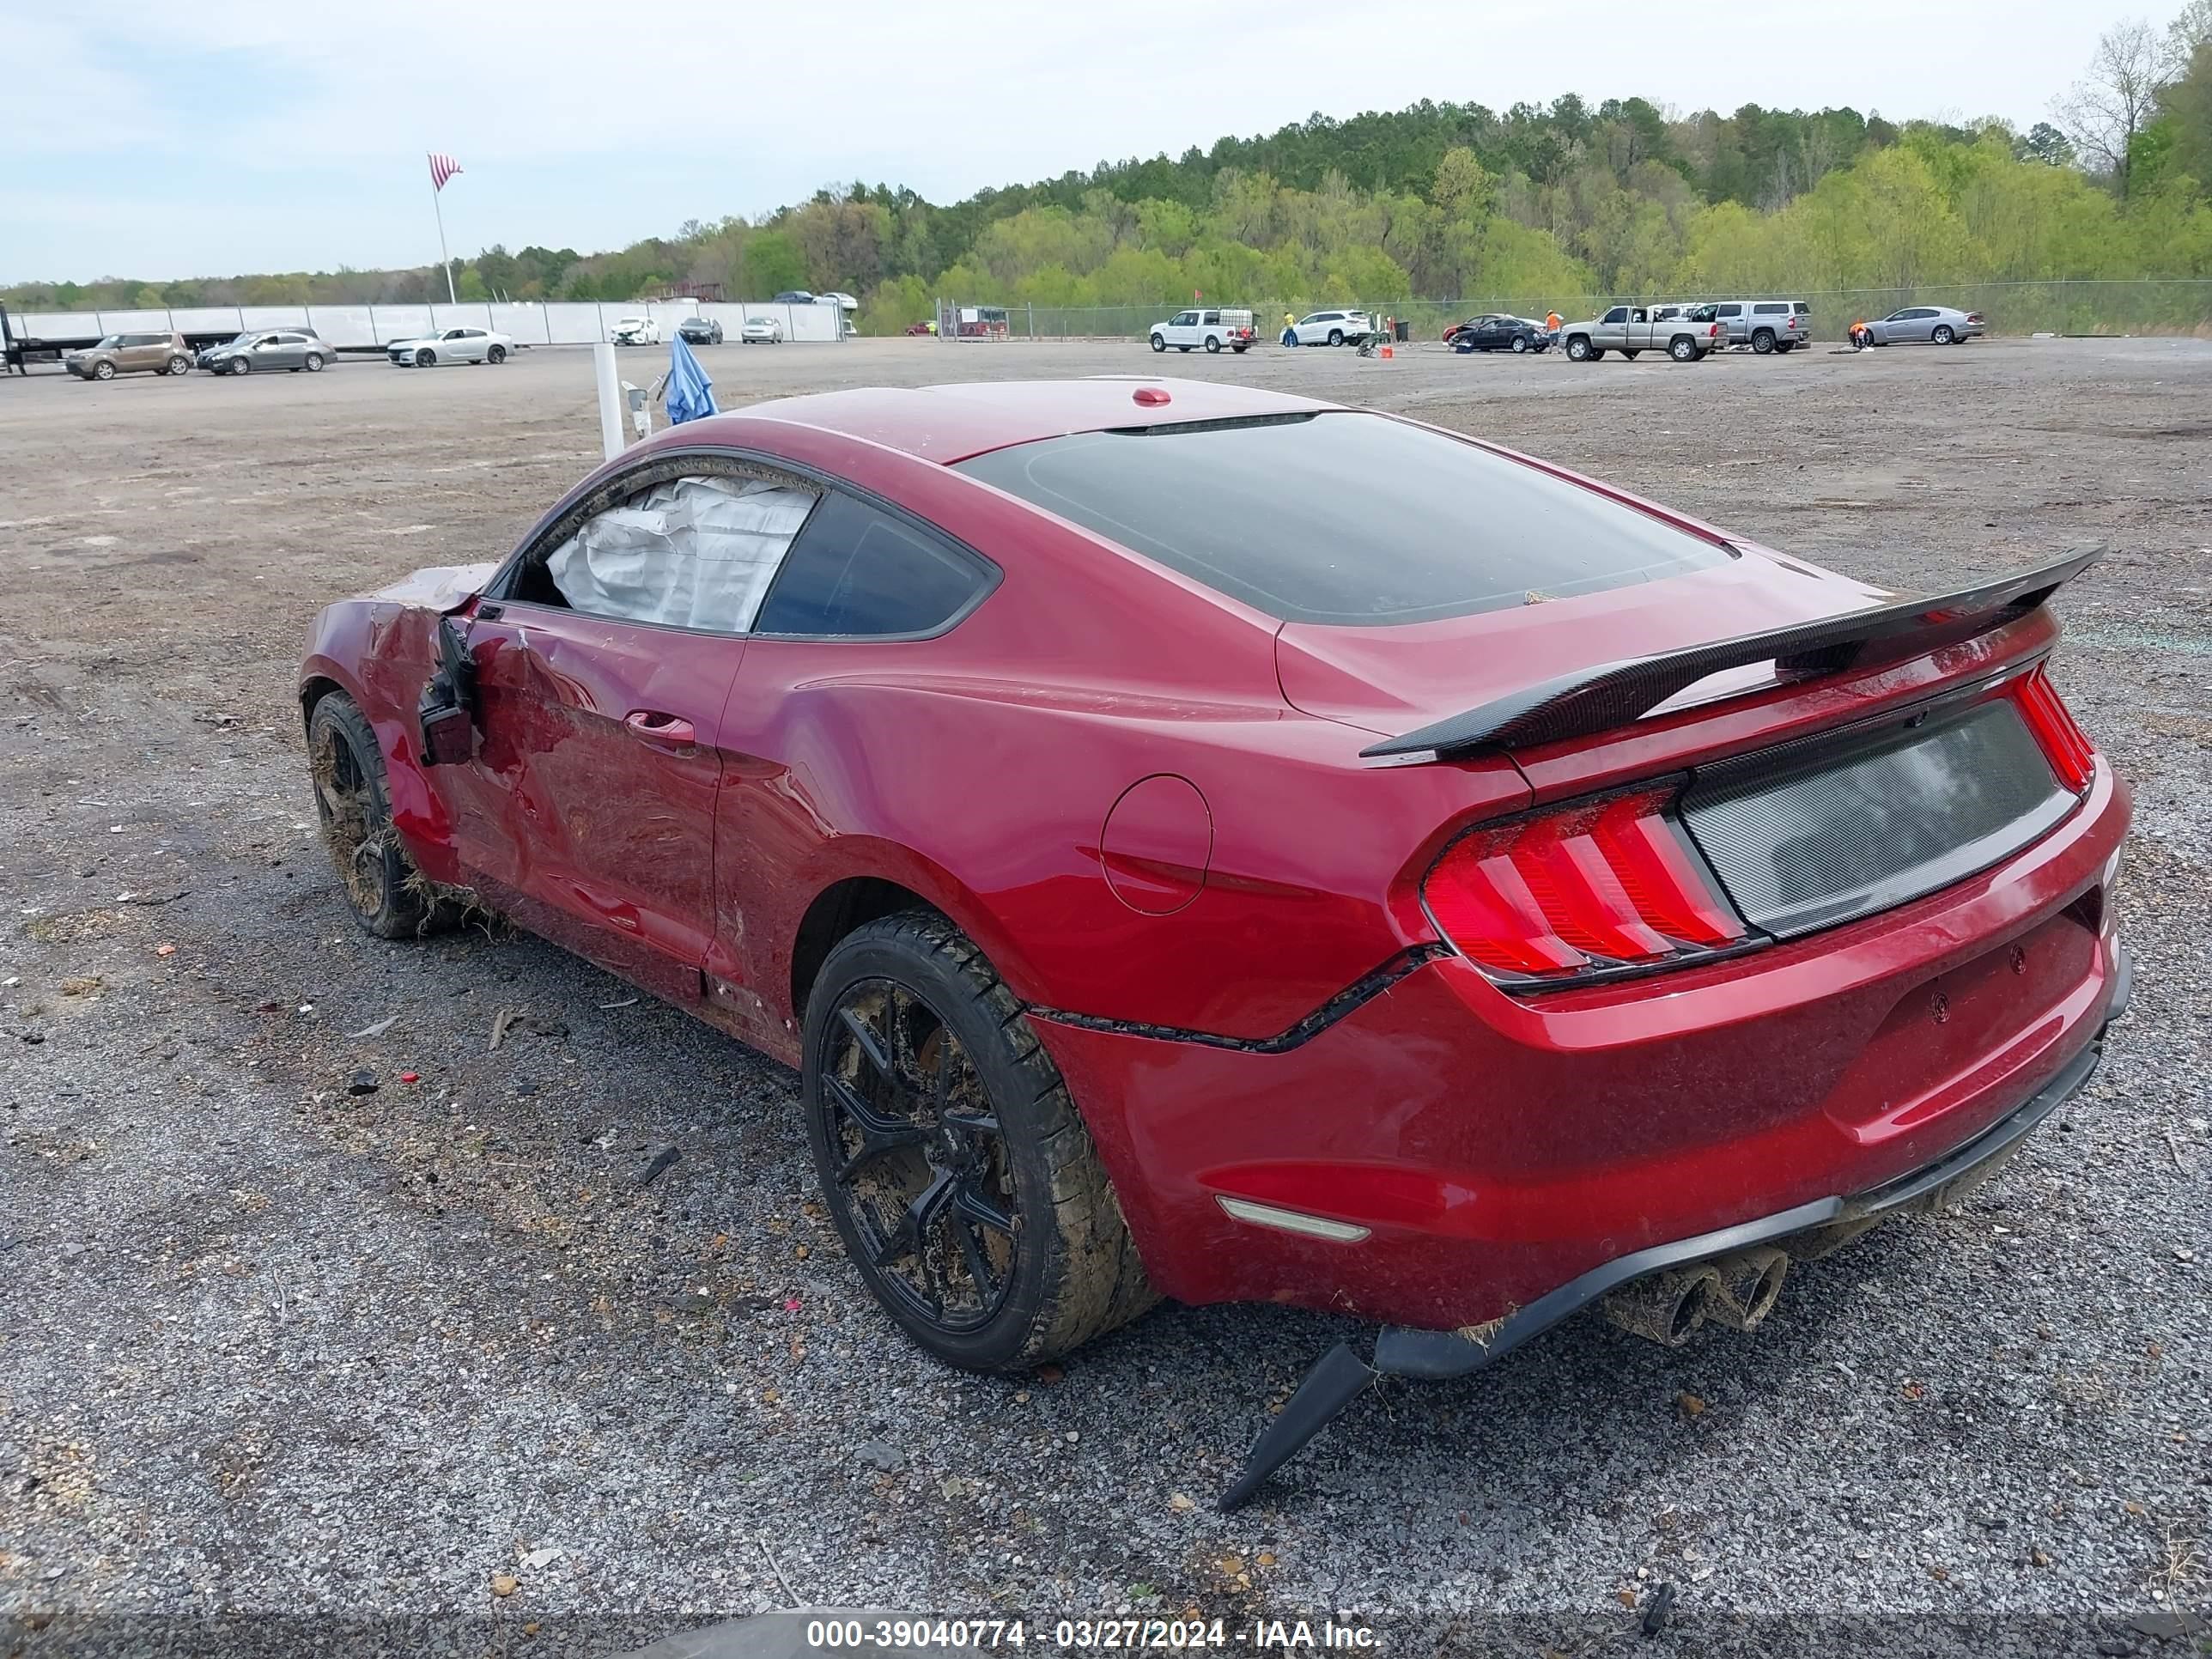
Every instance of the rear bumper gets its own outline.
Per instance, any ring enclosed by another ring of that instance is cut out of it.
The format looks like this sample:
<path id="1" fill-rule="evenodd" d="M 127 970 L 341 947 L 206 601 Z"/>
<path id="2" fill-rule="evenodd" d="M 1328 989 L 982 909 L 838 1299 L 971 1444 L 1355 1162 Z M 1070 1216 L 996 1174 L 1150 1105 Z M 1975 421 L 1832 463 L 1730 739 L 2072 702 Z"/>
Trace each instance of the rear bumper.
<path id="1" fill-rule="evenodd" d="M 1570 1280 L 1527 1306 L 1515 1309 L 1479 1340 L 1459 1332 L 1388 1327 L 1377 1336 L 1373 1369 L 1382 1373 L 1433 1379 L 1461 1376 L 1486 1366 L 1618 1287 L 1649 1273 L 1699 1262 L 1759 1245 L 1785 1244 L 1795 1237 L 1873 1224 L 1900 1214 L 1944 1208 L 2005 1160 L 2039 1127 L 2085 1087 L 2102 1058 L 2104 1030 L 2027 1101 L 1966 1142 L 1923 1166 L 1869 1192 L 1823 1198 L 1712 1232 L 1616 1257 Z M 2132 963 L 2123 949 L 2118 951 L 2112 998 L 2104 1020 L 2106 1027 L 2125 1012 L 2132 986 Z"/>
<path id="2" fill-rule="evenodd" d="M 1037 1017 L 1033 1023 L 1081 1104 L 1156 1287 L 1184 1302 L 1275 1301 L 1446 1333 L 1513 1316 L 1619 1261 L 1803 1211 L 1792 1227 L 1824 1224 L 1808 1207 L 1863 1201 L 1949 1158 L 2069 1076 L 2122 1005 L 2126 971 L 2107 896 L 2129 816 L 2125 792 L 2102 762 L 2087 799 L 2045 838 L 1996 866 L 1899 908 L 1721 963 L 1581 991 L 1510 998 L 1455 956 L 1399 967 L 1350 1006 L 1267 1042 L 1181 1040 L 1151 1030 Z M 1253 1223 L 1251 1204 L 1334 1224 L 1322 1237 Z"/>

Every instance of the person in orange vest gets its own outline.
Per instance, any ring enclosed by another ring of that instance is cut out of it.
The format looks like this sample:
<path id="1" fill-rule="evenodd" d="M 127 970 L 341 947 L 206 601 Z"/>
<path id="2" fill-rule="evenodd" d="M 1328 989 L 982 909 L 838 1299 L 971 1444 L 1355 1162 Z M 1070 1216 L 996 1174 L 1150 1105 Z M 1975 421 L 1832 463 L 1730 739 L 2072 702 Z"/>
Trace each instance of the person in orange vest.
<path id="1" fill-rule="evenodd" d="M 1849 334 L 1854 349 L 1869 349 L 1873 344 L 1871 328 L 1864 318 L 1859 318 L 1851 325 Z"/>

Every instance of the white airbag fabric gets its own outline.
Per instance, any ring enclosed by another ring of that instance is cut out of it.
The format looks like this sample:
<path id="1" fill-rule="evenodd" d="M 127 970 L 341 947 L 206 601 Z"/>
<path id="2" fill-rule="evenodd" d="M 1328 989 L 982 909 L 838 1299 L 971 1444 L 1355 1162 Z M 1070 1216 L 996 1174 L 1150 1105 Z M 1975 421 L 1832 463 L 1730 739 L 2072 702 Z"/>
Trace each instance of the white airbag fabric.
<path id="1" fill-rule="evenodd" d="M 771 580 L 817 497 L 811 490 L 757 480 L 698 476 L 656 486 L 635 501 L 598 514 L 546 558 L 547 573 L 573 609 L 591 615 L 733 633 L 750 631 Z"/>

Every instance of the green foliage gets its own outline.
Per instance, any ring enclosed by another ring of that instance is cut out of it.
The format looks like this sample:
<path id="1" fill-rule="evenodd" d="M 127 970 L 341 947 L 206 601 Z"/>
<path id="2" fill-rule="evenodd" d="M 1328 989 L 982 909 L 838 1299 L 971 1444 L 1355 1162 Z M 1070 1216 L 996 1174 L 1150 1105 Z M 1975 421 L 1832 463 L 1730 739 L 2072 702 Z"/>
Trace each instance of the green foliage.
<path id="1" fill-rule="evenodd" d="M 463 298 L 638 301 L 680 281 L 718 284 L 729 299 L 759 299 L 793 287 L 862 295 L 861 331 L 897 334 L 945 300 L 1035 308 L 1072 327 L 1073 312 L 1113 307 L 1146 314 L 1192 296 L 1283 310 L 1351 302 L 1405 313 L 1426 295 L 1440 317 L 1466 301 L 1566 308 L 1603 295 L 1696 296 L 1729 291 L 1916 290 L 1929 285 L 2212 275 L 2212 0 L 2193 0 L 2174 26 L 2154 116 L 2133 132 L 2124 198 L 2076 167 L 2075 141 L 2052 125 L 1896 124 L 1853 109 L 1708 111 L 1674 119 L 1649 100 L 1561 99 L 1506 110 L 1434 101 L 1340 120 L 1319 114 L 1265 136 L 1222 138 L 1206 150 L 1113 162 L 939 206 L 890 184 L 836 185 L 757 222 L 731 216 L 608 252 L 494 246 L 456 267 Z M 400 270 L 254 276 L 162 283 L 23 284 L 0 294 L 14 307 L 40 308 L 442 300 L 444 276 L 433 266 Z M 2206 301 L 2177 288 L 2147 307 L 2166 325 L 2202 325 Z"/>

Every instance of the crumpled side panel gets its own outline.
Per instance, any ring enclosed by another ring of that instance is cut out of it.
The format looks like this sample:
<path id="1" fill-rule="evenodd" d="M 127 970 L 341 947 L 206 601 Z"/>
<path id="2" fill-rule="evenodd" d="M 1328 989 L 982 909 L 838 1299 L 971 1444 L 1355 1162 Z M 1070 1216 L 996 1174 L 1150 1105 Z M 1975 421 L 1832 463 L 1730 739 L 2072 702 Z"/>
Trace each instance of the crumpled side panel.
<path id="1" fill-rule="evenodd" d="M 818 496 L 812 490 L 762 481 L 689 476 L 654 488 L 639 501 L 601 512 L 546 557 L 547 573 L 573 608 L 585 614 L 736 633 L 750 630 L 772 577 Z"/>

